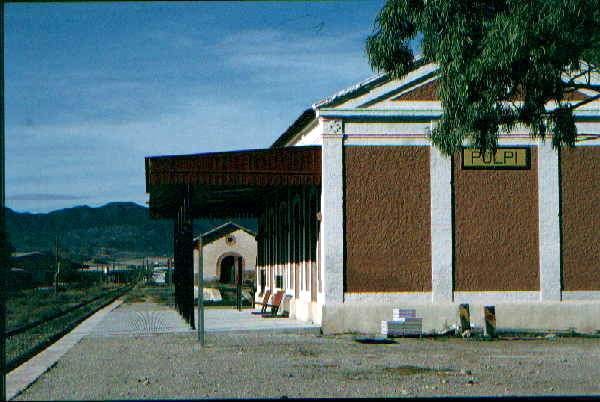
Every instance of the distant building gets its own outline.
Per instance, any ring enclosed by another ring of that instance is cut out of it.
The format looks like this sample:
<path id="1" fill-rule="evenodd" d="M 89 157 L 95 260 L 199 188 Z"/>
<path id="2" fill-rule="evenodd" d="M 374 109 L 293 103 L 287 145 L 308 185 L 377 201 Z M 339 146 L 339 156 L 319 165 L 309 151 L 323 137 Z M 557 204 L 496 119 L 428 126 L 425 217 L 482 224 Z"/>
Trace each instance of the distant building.
<path id="1" fill-rule="evenodd" d="M 55 267 L 55 256 L 48 252 L 43 252 L 35 251 L 33 252 L 16 252 L 11 254 L 11 265 L 15 267 L 14 269 L 18 268 L 28 272 L 28 277 L 30 277 L 31 285 L 34 286 L 42 285 L 52 283 L 54 277 Z"/>
<path id="2" fill-rule="evenodd" d="M 32 273 L 21 268 L 10 268 L 9 272 L 6 279 L 7 286 L 8 290 L 14 290 L 32 288 L 33 286 L 33 282 Z"/>
<path id="3" fill-rule="evenodd" d="M 203 275 L 204 281 L 217 281 L 223 283 L 235 283 L 237 268 L 241 265 L 243 272 L 243 279 L 253 279 L 257 252 L 256 234 L 251 230 L 231 222 L 228 222 L 209 231 L 194 239 L 194 285 L 198 286 L 200 259 L 202 259 Z"/>

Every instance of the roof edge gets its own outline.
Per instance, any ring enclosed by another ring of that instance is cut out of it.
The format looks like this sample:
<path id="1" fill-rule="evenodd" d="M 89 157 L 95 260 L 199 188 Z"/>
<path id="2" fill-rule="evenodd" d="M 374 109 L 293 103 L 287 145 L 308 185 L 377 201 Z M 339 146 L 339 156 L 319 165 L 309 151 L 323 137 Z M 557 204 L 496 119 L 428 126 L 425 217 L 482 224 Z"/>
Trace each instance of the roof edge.
<path id="1" fill-rule="evenodd" d="M 313 108 L 318 109 L 324 107 L 331 107 L 342 103 L 348 100 L 348 99 L 362 95 L 383 84 L 392 80 L 390 74 L 386 73 L 380 73 L 378 74 L 340 91 L 333 95 L 318 102 L 313 104 Z M 407 71 L 405 75 L 429 63 L 422 56 L 414 59 L 411 69 Z"/>
<path id="2" fill-rule="evenodd" d="M 225 223 L 215 227 L 193 238 L 193 241 L 196 242 L 212 234 L 229 226 L 235 229 L 227 233 L 231 233 L 232 231 L 241 230 L 249 234 L 254 237 L 258 236 L 254 231 L 231 221 Z M 203 245 L 211 243 L 224 236 L 220 236 L 208 242 L 202 242 Z"/>
<path id="3" fill-rule="evenodd" d="M 289 140 L 290 140 L 303 129 L 312 121 L 316 118 L 316 110 L 312 107 L 307 109 L 290 125 L 286 131 L 277 138 L 270 148 L 281 148 L 285 146 Z"/>

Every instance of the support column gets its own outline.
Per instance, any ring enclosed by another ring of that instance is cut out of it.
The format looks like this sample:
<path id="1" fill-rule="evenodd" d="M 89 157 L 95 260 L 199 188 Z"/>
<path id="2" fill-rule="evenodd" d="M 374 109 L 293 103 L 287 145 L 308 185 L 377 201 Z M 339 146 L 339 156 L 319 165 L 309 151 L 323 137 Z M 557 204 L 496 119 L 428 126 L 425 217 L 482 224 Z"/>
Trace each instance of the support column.
<path id="1" fill-rule="evenodd" d="M 323 254 L 321 259 L 324 272 L 324 298 L 326 304 L 343 303 L 344 291 L 344 234 L 343 171 L 343 120 L 325 120 L 323 125 L 322 164 L 322 235 L 323 245 L 321 249 Z"/>
<path id="2" fill-rule="evenodd" d="M 178 212 L 174 227 L 174 281 L 175 304 L 176 308 L 182 317 L 194 328 L 194 316 L 193 312 L 194 296 L 193 241 L 192 221 L 190 213 L 190 207 L 189 194 L 182 201 Z"/>
<path id="3" fill-rule="evenodd" d="M 561 301 L 560 239 L 560 228 L 559 167 L 558 151 L 553 149 L 550 141 L 542 142 L 541 140 L 538 144 L 538 153 L 537 157 L 538 165 L 538 192 L 539 258 L 540 280 L 540 301 Z"/>
<path id="4" fill-rule="evenodd" d="M 204 271 L 203 262 L 203 249 L 202 238 L 200 235 L 199 246 L 199 259 L 198 270 L 199 274 L 198 291 L 198 326 L 197 324 L 198 332 L 198 339 L 201 346 L 205 346 L 204 316 L 204 301 L 203 296 L 204 284 L 203 275 Z"/>
<path id="5" fill-rule="evenodd" d="M 430 167 L 431 221 L 431 251 L 432 273 L 432 303 L 451 303 L 453 299 L 453 276 L 452 207 L 452 165 L 450 157 L 445 157 L 433 144 L 430 149 Z"/>
<path id="6" fill-rule="evenodd" d="M 181 233 L 181 222 L 180 211 L 178 211 L 177 215 L 174 220 L 173 233 L 173 239 L 174 243 L 173 250 L 173 270 L 171 278 L 174 291 L 174 304 L 177 311 L 181 313 L 179 302 L 180 300 L 179 293 L 180 289 L 179 280 L 179 276 L 181 269 L 180 253 Z"/>
<path id="7" fill-rule="evenodd" d="M 287 219 L 285 235 L 286 248 L 286 252 L 285 257 L 287 269 L 287 294 L 294 295 L 294 288 L 292 287 L 293 281 L 293 274 L 292 247 L 293 247 L 292 240 L 293 217 L 292 212 L 292 202 L 291 191 L 289 187 L 286 190 L 286 213 Z"/>
<path id="8" fill-rule="evenodd" d="M 193 225 L 191 215 L 189 193 L 185 198 L 182 210 L 183 223 L 182 226 L 182 254 L 183 270 L 181 278 L 182 290 L 181 294 L 182 300 L 184 317 L 190 325 L 192 329 L 195 329 L 194 310 L 194 294 L 193 249 Z"/>
<path id="9" fill-rule="evenodd" d="M 234 257 L 234 264 L 236 271 L 235 278 L 236 276 L 236 302 L 238 311 L 242 311 L 242 288 L 243 276 L 242 257 Z"/>

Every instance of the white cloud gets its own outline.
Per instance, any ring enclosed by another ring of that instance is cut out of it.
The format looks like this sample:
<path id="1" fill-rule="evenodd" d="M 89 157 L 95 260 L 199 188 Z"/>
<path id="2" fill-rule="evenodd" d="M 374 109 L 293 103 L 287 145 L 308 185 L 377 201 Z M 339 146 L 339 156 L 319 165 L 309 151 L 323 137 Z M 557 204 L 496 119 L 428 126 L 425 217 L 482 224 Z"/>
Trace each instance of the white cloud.
<path id="1" fill-rule="evenodd" d="M 370 72 L 365 54 L 361 46 L 357 49 L 357 42 L 364 43 L 367 33 L 356 32 L 342 35 L 330 35 L 301 32 L 286 32 L 268 28 L 260 30 L 255 29 L 243 31 L 228 36 L 216 45 L 214 53 L 223 58 L 226 66 L 248 75 L 254 79 L 268 83 L 284 81 L 289 83 L 298 80 L 306 81 L 314 76 L 331 75 L 342 77 L 356 78 L 357 74 L 364 75 Z"/>

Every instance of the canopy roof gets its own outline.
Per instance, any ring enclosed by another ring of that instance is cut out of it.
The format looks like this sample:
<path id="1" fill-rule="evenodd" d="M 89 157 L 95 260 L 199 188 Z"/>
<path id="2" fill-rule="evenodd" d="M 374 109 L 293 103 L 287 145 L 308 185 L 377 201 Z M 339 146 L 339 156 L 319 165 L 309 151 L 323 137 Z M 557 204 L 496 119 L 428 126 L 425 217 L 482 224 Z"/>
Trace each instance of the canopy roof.
<path id="1" fill-rule="evenodd" d="M 190 200 L 189 211 L 193 217 L 203 217 L 252 216 L 257 214 L 261 197 L 270 188 L 293 186 L 321 185 L 321 148 L 316 146 L 209 153 L 189 155 L 157 156 L 145 158 L 146 175 L 146 191 L 150 196 L 149 203 L 151 216 L 155 218 L 173 218 L 186 197 Z"/>

